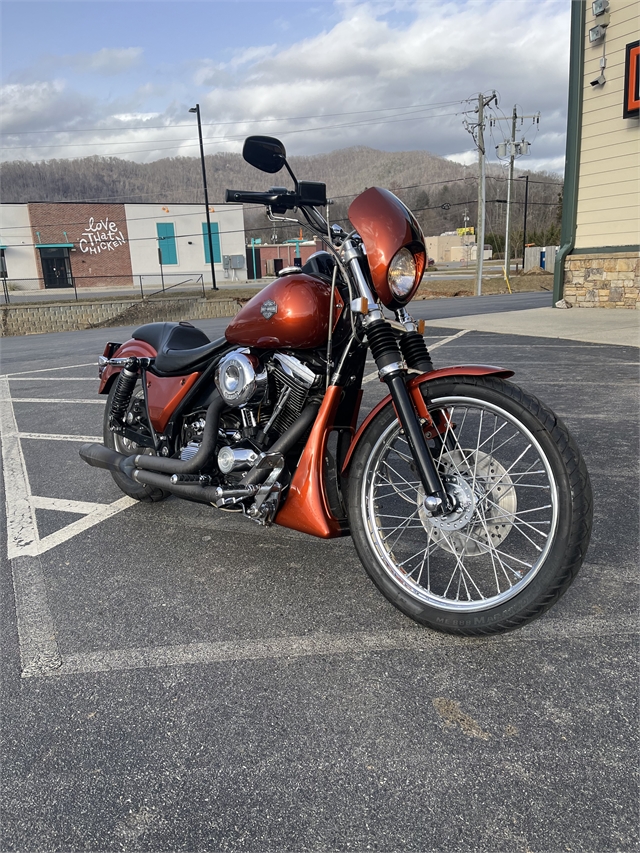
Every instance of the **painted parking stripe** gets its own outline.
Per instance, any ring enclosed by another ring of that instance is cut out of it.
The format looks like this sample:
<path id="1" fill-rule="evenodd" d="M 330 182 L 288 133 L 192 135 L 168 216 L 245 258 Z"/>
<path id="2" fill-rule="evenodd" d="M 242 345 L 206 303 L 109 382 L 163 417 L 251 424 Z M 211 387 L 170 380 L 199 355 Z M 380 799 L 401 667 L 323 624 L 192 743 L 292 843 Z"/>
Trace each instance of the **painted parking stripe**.
<path id="1" fill-rule="evenodd" d="M 430 653 L 436 648 L 456 649 L 490 643 L 508 645 L 550 641 L 584 639 L 592 641 L 594 637 L 613 637 L 632 636 L 638 633 L 634 625 L 623 626 L 617 619 L 583 617 L 571 620 L 546 618 L 521 628 L 516 632 L 485 638 L 463 638 L 442 634 L 417 626 L 398 630 L 341 634 L 316 633 L 303 635 L 228 641 L 192 643 L 181 645 L 112 649 L 64 655 L 59 666 L 33 671 L 33 675 L 63 676 L 90 673 L 191 665 L 200 665 L 246 661 L 274 660 L 307 657 L 363 654 L 398 650 Z"/>
<path id="2" fill-rule="evenodd" d="M 53 510 L 81 514 L 85 515 L 103 507 L 103 504 L 91 502 L 77 501 L 69 499 L 65 499 L 36 496 L 32 496 L 31 500 L 34 508 L 38 509 Z"/>
<path id="3" fill-rule="evenodd" d="M 68 377 L 47 377 L 23 376 L 7 375 L 11 382 L 39 382 L 50 381 L 58 383 L 61 382 L 74 382 L 89 381 L 95 383 L 99 380 L 95 377 L 80 377 L 76 378 Z"/>
<path id="4" fill-rule="evenodd" d="M 97 405 L 105 405 L 106 399 L 91 400 L 83 399 L 63 399 L 41 398 L 21 398 L 15 397 L 11 399 L 12 403 L 31 403 L 54 404 L 69 404 L 78 405 L 82 404 Z M 3 401 L 9 397 L 0 396 L 0 401 Z"/>
<path id="5" fill-rule="evenodd" d="M 125 496 L 111 504 L 102 504 L 36 496 L 32 494 L 21 443 L 24 436 L 18 429 L 9 388 L 9 378 L 0 376 L 0 435 L 5 491 L 5 506 L 7 525 L 7 556 L 11 563 L 19 646 L 23 677 L 41 676 L 58 670 L 62 664 L 55 634 L 55 627 L 50 610 L 40 556 L 60 544 L 136 503 L 132 498 Z M 36 518 L 36 509 L 70 512 L 81 515 L 81 518 L 47 536 L 40 538 Z M 69 440 L 69 436 L 46 435 L 47 439 Z M 78 435 L 70 439 L 79 440 Z"/>
<path id="6" fill-rule="evenodd" d="M 102 443 L 103 439 L 101 436 L 89 436 L 69 435 L 42 433 L 19 432 L 19 438 L 21 439 L 44 440 L 74 442 L 93 442 Z"/>
<path id="7" fill-rule="evenodd" d="M 5 486 L 7 529 L 7 553 L 9 560 L 21 556 L 34 556 L 45 552 L 136 503 L 134 499 L 126 496 L 111 504 L 97 504 L 82 518 L 40 540 L 35 515 L 34 497 L 31 492 L 30 484 L 21 444 L 21 434 L 17 426 L 7 378 L 0 378 L 0 400 L 4 403 L 0 408 L 0 437 L 2 441 L 2 455 L 5 474 Z"/>
<path id="8" fill-rule="evenodd" d="M 14 373 L 3 374 L 0 378 L 10 378 L 25 375 L 30 375 L 36 373 L 48 372 L 58 370 L 69 370 L 84 367 L 97 367 L 97 362 L 90 362 L 81 364 L 65 366 L 60 366 L 16 372 Z"/>

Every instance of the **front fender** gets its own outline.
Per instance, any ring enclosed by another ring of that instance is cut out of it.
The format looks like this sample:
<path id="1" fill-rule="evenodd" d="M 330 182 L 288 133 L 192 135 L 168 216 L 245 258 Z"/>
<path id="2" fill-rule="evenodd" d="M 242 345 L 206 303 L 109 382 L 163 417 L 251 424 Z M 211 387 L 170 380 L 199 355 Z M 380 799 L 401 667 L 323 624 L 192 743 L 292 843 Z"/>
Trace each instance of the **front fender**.
<path id="1" fill-rule="evenodd" d="M 499 367 L 488 365 L 459 365 L 439 369 L 416 376 L 407 382 L 407 388 L 414 402 L 418 415 L 422 415 L 421 409 L 425 406 L 423 397 L 420 391 L 421 386 L 436 379 L 451 376 L 481 376 L 492 375 L 504 378 L 508 378 L 514 375 L 514 371 Z M 387 394 L 371 411 L 365 418 L 355 434 L 349 447 L 342 468 L 343 475 L 347 472 L 351 459 L 361 437 L 371 422 L 379 412 L 392 402 L 391 396 Z"/>

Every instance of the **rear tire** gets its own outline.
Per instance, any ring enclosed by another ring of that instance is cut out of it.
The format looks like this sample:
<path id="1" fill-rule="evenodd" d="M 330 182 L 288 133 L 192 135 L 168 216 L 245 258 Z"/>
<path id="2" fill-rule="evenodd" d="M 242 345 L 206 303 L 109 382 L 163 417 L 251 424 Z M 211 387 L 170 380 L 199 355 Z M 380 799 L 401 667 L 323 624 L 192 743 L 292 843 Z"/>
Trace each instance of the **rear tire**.
<path id="1" fill-rule="evenodd" d="M 141 453 L 152 455 L 156 455 L 154 451 L 147 447 L 138 444 L 113 431 L 109 427 L 109 421 L 112 403 L 117 383 L 117 378 L 112 384 L 108 395 L 103 424 L 103 440 L 106 447 L 128 456 Z M 138 501 L 147 502 L 156 502 L 166 499 L 170 493 L 163 490 L 146 485 L 137 483 L 123 473 L 111 471 L 111 475 L 121 491 Z M 144 393 L 139 379 L 133 392 L 128 411 L 132 408 L 136 401 L 142 400 Z"/>
<path id="2" fill-rule="evenodd" d="M 415 621 L 442 632 L 478 636 L 507 631 L 527 623 L 547 610 L 568 588 L 583 562 L 590 536 L 592 517 L 592 496 L 588 473 L 578 448 L 562 421 L 549 409 L 511 383 L 494 377 L 445 377 L 422 385 L 431 414 L 444 411 L 450 420 L 442 441 L 428 443 L 449 494 L 456 499 L 456 508 L 445 515 L 431 516 L 424 507 L 424 491 L 392 405 L 385 407 L 365 430 L 353 457 L 349 478 L 349 518 L 354 544 L 369 576 L 388 600 Z"/>

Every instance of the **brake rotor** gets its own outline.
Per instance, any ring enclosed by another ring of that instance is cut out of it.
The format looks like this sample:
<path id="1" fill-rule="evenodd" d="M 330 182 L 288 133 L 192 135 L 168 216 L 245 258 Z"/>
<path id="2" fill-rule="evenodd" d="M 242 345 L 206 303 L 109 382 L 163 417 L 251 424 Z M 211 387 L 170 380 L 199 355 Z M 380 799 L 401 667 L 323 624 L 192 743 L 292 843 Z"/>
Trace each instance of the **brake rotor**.
<path id="1" fill-rule="evenodd" d="M 432 514 L 424 506 L 425 492 L 422 484 L 418 490 L 417 501 L 419 517 L 431 540 L 444 550 L 459 556 L 478 556 L 500 545 L 510 533 L 517 508 L 517 499 L 515 487 L 506 469 L 490 455 L 479 450 L 471 451 L 453 450 L 442 458 L 442 480 L 453 507 L 448 513 Z"/>

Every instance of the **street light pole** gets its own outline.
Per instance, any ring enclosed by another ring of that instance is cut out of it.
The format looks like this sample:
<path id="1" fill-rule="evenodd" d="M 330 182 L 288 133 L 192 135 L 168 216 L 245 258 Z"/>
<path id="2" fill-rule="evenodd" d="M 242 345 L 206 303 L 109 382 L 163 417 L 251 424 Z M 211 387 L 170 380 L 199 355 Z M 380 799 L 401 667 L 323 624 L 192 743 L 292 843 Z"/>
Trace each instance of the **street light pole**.
<path id="1" fill-rule="evenodd" d="M 523 271 L 524 269 L 525 260 L 526 244 L 527 215 L 528 207 L 528 195 L 529 175 L 521 176 L 519 179 L 525 179 L 524 213 L 523 226 Z"/>
<path id="2" fill-rule="evenodd" d="M 203 180 L 206 214 L 207 230 L 212 278 L 212 289 L 217 291 L 214 263 L 214 259 L 211 230 L 207 184 L 204 151 L 201 124 L 201 120 L 199 104 L 194 107 L 189 109 L 189 113 L 196 113 L 199 138 L 201 160 Z"/>

